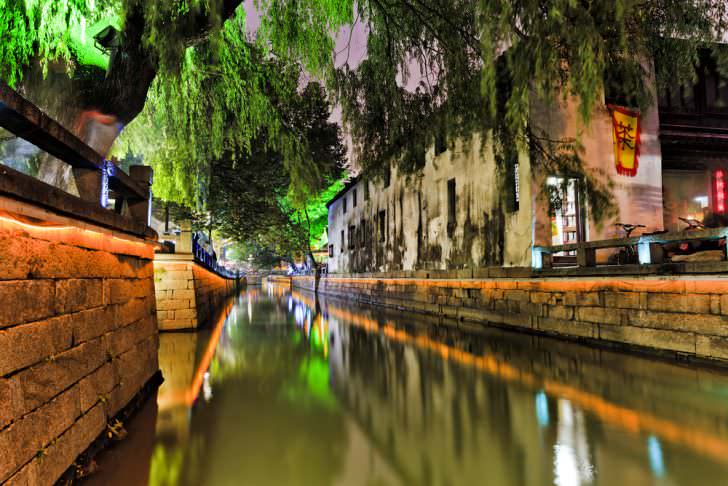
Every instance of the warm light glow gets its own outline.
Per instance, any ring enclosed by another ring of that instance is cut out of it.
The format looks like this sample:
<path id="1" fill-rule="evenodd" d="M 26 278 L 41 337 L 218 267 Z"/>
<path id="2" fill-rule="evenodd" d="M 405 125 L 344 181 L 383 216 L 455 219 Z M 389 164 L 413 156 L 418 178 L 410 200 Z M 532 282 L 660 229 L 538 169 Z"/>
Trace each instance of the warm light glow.
<path id="1" fill-rule="evenodd" d="M 725 181 L 724 174 L 723 170 L 717 170 L 715 173 L 715 180 L 714 184 L 715 192 L 715 196 L 716 212 L 723 213 L 726 209 L 726 186 Z"/>
<path id="2" fill-rule="evenodd" d="M 599 396 L 553 380 L 543 378 L 524 370 L 515 367 L 491 354 L 483 356 L 470 353 L 456 347 L 452 347 L 423 335 L 412 335 L 396 327 L 393 321 L 380 325 L 377 321 L 335 306 L 329 306 L 327 310 L 333 318 L 339 319 L 373 333 L 383 333 L 391 340 L 414 345 L 434 352 L 443 358 L 474 367 L 483 372 L 507 381 L 514 381 L 543 392 L 556 398 L 565 399 L 605 421 L 635 434 L 649 432 L 671 442 L 687 446 L 722 462 L 728 462 L 728 441 L 705 432 L 683 426 L 667 419 L 660 418 L 652 414 L 612 403 Z M 292 292 L 294 298 L 310 306 L 314 305 L 312 300 L 297 292 Z"/>
<path id="3" fill-rule="evenodd" d="M 107 233 L 77 226 L 60 224 L 36 219 L 0 210 L 0 226 L 5 225 L 26 231 L 30 236 L 51 241 L 57 241 L 71 245 L 87 247 L 91 249 L 104 250 L 114 253 L 120 253 L 138 256 L 153 255 L 153 242 L 137 241 L 120 237 Z"/>
<path id="4" fill-rule="evenodd" d="M 227 305 L 220 314 L 209 340 L 202 358 L 195 372 L 192 382 L 188 388 L 184 390 L 175 390 L 168 393 L 160 393 L 158 400 L 158 406 L 160 410 L 165 410 L 178 405 L 182 405 L 191 406 L 196 400 L 199 395 L 218 345 L 220 340 L 225 323 L 233 307 L 233 302 L 229 301 Z"/>

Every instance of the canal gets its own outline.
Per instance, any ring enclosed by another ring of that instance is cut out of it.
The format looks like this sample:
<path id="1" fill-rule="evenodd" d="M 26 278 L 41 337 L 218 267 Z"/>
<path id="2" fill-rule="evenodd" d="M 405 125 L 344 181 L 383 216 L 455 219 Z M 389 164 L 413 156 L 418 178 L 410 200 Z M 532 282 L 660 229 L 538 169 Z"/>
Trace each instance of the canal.
<path id="1" fill-rule="evenodd" d="M 91 485 L 283 485 L 296 484 L 319 485 L 438 484 L 541 485 L 724 484 L 728 473 L 728 373 L 496 329 L 469 328 L 424 317 L 353 305 L 273 286 L 251 289 L 232 299 L 207 331 L 161 335 L 160 364 L 166 380 L 155 400 L 151 400 L 127 426 L 128 437 L 98 457 L 98 472 L 85 482 Z"/>

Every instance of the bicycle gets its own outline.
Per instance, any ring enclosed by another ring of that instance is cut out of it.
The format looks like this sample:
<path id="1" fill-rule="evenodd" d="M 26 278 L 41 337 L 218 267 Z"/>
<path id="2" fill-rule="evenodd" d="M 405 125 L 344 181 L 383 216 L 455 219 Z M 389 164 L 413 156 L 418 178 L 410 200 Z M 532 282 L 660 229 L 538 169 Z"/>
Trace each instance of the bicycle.
<path id="1" fill-rule="evenodd" d="M 638 249 L 636 244 L 630 244 L 620 248 L 620 250 L 609 257 L 609 263 L 617 265 L 635 264 L 639 263 L 639 258 Z M 641 228 L 646 228 L 646 226 L 641 224 L 620 223 L 616 223 L 615 226 L 620 227 L 625 233 L 625 238 L 630 238 L 634 231 Z"/>

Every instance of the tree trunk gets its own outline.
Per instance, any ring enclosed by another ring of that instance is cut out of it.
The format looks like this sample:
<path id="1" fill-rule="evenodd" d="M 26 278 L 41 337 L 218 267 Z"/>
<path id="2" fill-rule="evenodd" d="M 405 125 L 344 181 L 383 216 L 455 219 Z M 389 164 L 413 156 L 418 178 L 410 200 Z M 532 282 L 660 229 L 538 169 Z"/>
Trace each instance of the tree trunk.
<path id="1" fill-rule="evenodd" d="M 67 66 L 58 64 L 51 66 L 51 71 L 47 79 L 37 65 L 30 69 L 20 88 L 23 94 L 105 158 L 122 130 L 127 125 L 143 110 L 149 90 L 158 70 L 158 64 L 154 54 L 144 44 L 145 22 L 142 4 L 137 2 L 126 13 L 121 44 L 111 55 L 108 72 L 93 67 L 79 66 L 71 79 L 67 73 Z M 79 195 L 69 166 L 49 156 L 42 156 L 38 177 L 46 182 L 72 193 Z M 182 17 L 176 20 L 184 27 L 180 41 L 190 44 L 204 40 L 212 27 L 210 16 L 191 18 Z M 243 0 L 222 0 L 222 21 L 232 16 Z"/>

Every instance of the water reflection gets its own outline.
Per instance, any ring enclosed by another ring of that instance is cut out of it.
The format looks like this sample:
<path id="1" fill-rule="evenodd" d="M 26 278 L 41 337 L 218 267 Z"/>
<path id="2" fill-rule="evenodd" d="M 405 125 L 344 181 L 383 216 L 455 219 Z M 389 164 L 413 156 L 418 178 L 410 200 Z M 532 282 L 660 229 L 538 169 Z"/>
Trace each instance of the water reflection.
<path id="1" fill-rule="evenodd" d="M 320 299 L 279 287 L 256 288 L 234 299 L 205 333 L 166 334 L 161 337 L 160 362 L 166 381 L 159 393 L 155 431 L 132 422 L 128 442 L 153 443 L 147 458 L 111 452 L 118 462 L 101 459 L 102 473 L 92 480 L 101 484 L 130 484 L 113 480 L 119 468 L 148 472 L 148 484 L 491 484 L 495 485 L 676 484 L 720 484 L 728 468 L 728 376 L 719 373 L 493 329 L 466 329 L 422 317 L 352 306 L 342 301 Z"/>

